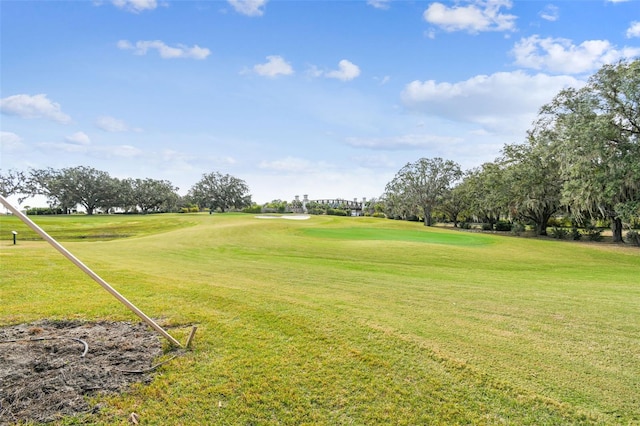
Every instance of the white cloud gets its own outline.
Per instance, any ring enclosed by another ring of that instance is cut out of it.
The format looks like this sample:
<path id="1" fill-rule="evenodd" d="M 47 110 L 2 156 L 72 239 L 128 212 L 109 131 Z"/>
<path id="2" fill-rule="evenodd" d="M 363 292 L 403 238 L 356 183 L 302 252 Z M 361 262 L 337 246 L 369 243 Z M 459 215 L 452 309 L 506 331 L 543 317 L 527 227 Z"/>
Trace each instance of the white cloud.
<path id="1" fill-rule="evenodd" d="M 155 9 L 158 5 L 157 0 L 112 0 L 112 3 L 117 7 L 124 10 L 135 13 L 139 13 L 145 10 L 151 10 Z"/>
<path id="2" fill-rule="evenodd" d="M 451 137 L 426 134 L 406 134 L 406 135 L 384 138 L 359 138 L 351 137 L 346 139 L 346 143 L 353 147 L 360 148 L 390 150 L 417 149 L 422 149 L 437 146 L 459 143 L 463 139 L 456 137 Z"/>
<path id="3" fill-rule="evenodd" d="M 344 59 L 338 63 L 338 69 L 336 70 L 323 71 L 314 65 L 310 65 L 306 71 L 307 75 L 314 78 L 321 77 L 338 79 L 342 81 L 346 81 L 351 80 L 359 76 L 361 71 L 359 67 L 348 60 Z M 384 84 L 388 81 L 387 76 L 385 78 Z"/>
<path id="4" fill-rule="evenodd" d="M 358 66 L 347 60 L 344 59 L 339 62 L 339 69 L 337 70 L 329 71 L 324 74 L 326 78 L 333 78 L 338 79 L 342 81 L 347 81 L 352 80 L 360 75 L 360 70 Z"/>
<path id="5" fill-rule="evenodd" d="M 606 64 L 612 63 L 624 58 L 630 58 L 640 54 L 640 48 L 626 48 L 618 49 L 607 40 L 587 40 L 576 46 L 571 40 L 560 38 L 543 38 L 536 35 L 522 39 L 516 43 L 512 51 L 517 65 L 533 69 L 559 73 L 579 74 L 591 72 Z"/>
<path id="6" fill-rule="evenodd" d="M 130 130 L 129 126 L 123 121 L 110 116 L 101 116 L 96 120 L 95 125 L 102 130 L 109 132 L 126 132 Z"/>
<path id="7" fill-rule="evenodd" d="M 267 62 L 263 64 L 258 64 L 253 67 L 254 72 L 259 75 L 273 78 L 279 75 L 290 75 L 294 73 L 292 66 L 288 63 L 280 56 L 272 55 L 267 57 Z"/>
<path id="8" fill-rule="evenodd" d="M 640 21 L 635 21 L 630 24 L 630 26 L 626 32 L 626 36 L 627 38 L 640 37 Z"/>
<path id="9" fill-rule="evenodd" d="M 510 9 L 513 3 L 509 0 L 476 0 L 470 2 L 465 6 L 455 5 L 450 7 L 442 3 L 436 2 L 430 4 L 423 14 L 423 18 L 429 23 L 439 27 L 449 32 L 458 31 L 466 31 L 472 34 L 485 31 L 514 31 L 516 16 L 508 14 L 501 13 L 501 8 Z"/>
<path id="10" fill-rule="evenodd" d="M 92 142 L 91 141 L 89 137 L 86 133 L 80 131 L 66 137 L 65 140 L 69 143 L 80 145 L 88 145 Z"/>
<path id="11" fill-rule="evenodd" d="M 530 75 L 522 71 L 501 72 L 490 75 L 479 75 L 464 81 L 453 83 L 443 82 L 439 83 L 433 80 L 423 81 L 414 81 L 406 85 L 401 95 L 404 105 L 410 110 L 437 116 L 454 121 L 478 124 L 491 131 L 520 133 L 526 131 L 537 114 L 540 107 L 552 100 L 559 91 L 567 87 L 580 87 L 584 83 L 570 76 L 551 76 L 543 74 Z"/>
<path id="12" fill-rule="evenodd" d="M 367 4 L 377 9 L 380 9 L 384 10 L 389 9 L 391 0 L 367 0 Z"/>
<path id="13" fill-rule="evenodd" d="M 241 14 L 252 17 L 257 16 L 262 16 L 264 13 L 264 9 L 267 3 L 267 0 L 228 0 L 229 4 L 233 7 L 235 11 Z"/>
<path id="14" fill-rule="evenodd" d="M 71 117 L 61 111 L 60 105 L 48 99 L 46 94 L 30 95 L 20 94 L 7 97 L 0 100 L 0 111 L 5 114 L 18 116 L 24 118 L 44 118 L 53 120 L 61 123 L 66 124 L 71 122 Z"/>
<path id="15" fill-rule="evenodd" d="M 9 152 L 13 152 L 18 150 L 24 146 L 22 142 L 22 138 L 16 134 L 11 132 L 0 131 L 0 147 L 2 151 Z"/>
<path id="16" fill-rule="evenodd" d="M 117 42 L 117 48 L 124 50 L 133 50 L 135 55 L 146 55 L 149 50 L 153 49 L 157 50 L 161 58 L 166 59 L 185 58 L 201 60 L 205 59 L 212 52 L 207 48 L 203 48 L 197 45 L 190 47 L 178 43 L 175 47 L 170 46 L 159 40 L 145 41 L 138 41 L 134 44 L 126 40 L 121 40 Z"/>
<path id="17" fill-rule="evenodd" d="M 559 18 L 559 9 L 557 6 L 549 4 L 550 5 L 545 6 L 545 7 L 539 14 L 540 17 L 548 21 L 557 21 Z"/>

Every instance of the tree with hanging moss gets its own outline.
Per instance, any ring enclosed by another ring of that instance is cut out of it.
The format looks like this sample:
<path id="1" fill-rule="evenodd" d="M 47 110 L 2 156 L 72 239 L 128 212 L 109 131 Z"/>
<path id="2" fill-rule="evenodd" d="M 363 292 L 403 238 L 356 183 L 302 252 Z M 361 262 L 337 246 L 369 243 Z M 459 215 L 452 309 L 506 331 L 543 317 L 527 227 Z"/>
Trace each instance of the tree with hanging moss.
<path id="1" fill-rule="evenodd" d="M 557 145 L 563 184 L 561 200 L 575 212 L 586 212 L 592 216 L 610 220 L 614 242 L 622 242 L 622 227 L 624 216 L 630 205 L 636 205 L 640 198 L 640 60 L 603 66 L 582 89 L 569 88 L 562 91 L 548 104 L 542 108 L 536 127 Z"/>
<path id="2" fill-rule="evenodd" d="M 562 180 L 560 174 L 560 165 L 556 154 L 549 140 L 542 134 L 531 131 L 526 143 L 505 145 L 501 161 L 504 166 L 505 180 L 508 184 L 508 198 L 510 217 L 534 224 L 536 235 L 547 235 L 547 227 L 550 219 L 561 207 Z"/>

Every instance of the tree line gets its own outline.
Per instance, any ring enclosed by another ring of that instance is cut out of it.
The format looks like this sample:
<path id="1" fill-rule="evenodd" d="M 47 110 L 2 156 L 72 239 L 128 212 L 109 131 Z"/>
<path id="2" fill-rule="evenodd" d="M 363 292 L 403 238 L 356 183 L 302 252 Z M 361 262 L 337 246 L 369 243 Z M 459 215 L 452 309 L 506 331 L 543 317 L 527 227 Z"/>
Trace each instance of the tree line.
<path id="1" fill-rule="evenodd" d="M 542 107 L 524 143 L 504 145 L 499 158 L 463 173 L 458 164 L 449 160 L 424 158 L 403 167 L 386 187 L 384 195 L 386 214 L 398 217 L 420 216 L 430 226 L 432 213 L 436 211 L 445 214 L 455 225 L 460 217 L 473 217 L 492 227 L 501 219 L 531 224 L 538 235 L 546 235 L 549 220 L 556 215 L 565 215 L 576 225 L 599 219 L 610 223 L 614 242 L 622 242 L 623 227 L 639 222 L 640 212 L 640 60 L 603 66 L 581 89 L 568 88 L 557 94 L 552 101 Z"/>
<path id="2" fill-rule="evenodd" d="M 623 242 L 622 231 L 640 220 L 640 59 L 603 66 L 581 89 L 567 88 L 557 94 L 552 101 L 541 108 L 524 142 L 505 145 L 497 159 L 465 172 L 456 162 L 439 158 L 423 158 L 405 165 L 386 186 L 381 198 L 369 200 L 365 207 L 365 213 L 399 219 L 420 219 L 429 227 L 436 217 L 444 217 L 456 226 L 461 221 L 481 222 L 489 229 L 494 229 L 501 221 L 532 226 L 537 235 L 546 235 L 549 221 L 556 216 L 564 216 L 576 226 L 583 226 L 594 219 L 610 223 L 614 242 Z M 62 169 L 33 169 L 27 172 L 12 170 L 0 174 L 0 191 L 3 195 L 20 194 L 25 196 L 44 195 L 51 205 L 66 212 L 81 204 L 89 215 L 97 209 L 108 212 L 118 208 L 125 212 L 153 213 L 205 208 L 222 211 L 260 208 L 252 202 L 248 186 L 243 180 L 216 172 L 204 174 L 185 196 L 178 195 L 176 187 L 166 180 L 113 178 L 106 172 L 81 166 Z M 276 200 L 261 207 L 285 211 L 288 205 L 298 209 L 297 200 L 290 203 Z"/>
<path id="3" fill-rule="evenodd" d="M 18 193 L 20 202 L 28 198 L 40 195 L 46 197 L 51 208 L 64 213 L 70 213 L 80 206 L 90 215 L 97 211 L 109 213 L 118 210 L 125 213 L 152 213 L 190 211 L 206 208 L 223 212 L 229 209 L 241 209 L 252 204 L 248 186 L 241 179 L 218 172 L 204 174 L 201 180 L 194 185 L 186 196 L 179 195 L 177 187 L 167 180 L 131 178 L 121 179 L 113 177 L 107 172 L 84 166 L 59 169 L 31 169 L 27 171 L 9 170 L 0 174 L 0 192 L 4 197 Z"/>

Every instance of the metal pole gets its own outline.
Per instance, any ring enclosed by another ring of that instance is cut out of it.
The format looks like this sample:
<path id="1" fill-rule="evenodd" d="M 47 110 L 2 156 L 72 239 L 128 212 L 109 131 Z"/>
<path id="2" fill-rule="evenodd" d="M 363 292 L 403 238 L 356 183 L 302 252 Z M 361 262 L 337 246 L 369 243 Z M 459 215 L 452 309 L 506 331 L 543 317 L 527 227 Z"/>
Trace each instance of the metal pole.
<path id="1" fill-rule="evenodd" d="M 178 347 L 183 347 L 180 343 L 161 327 L 130 302 L 100 277 L 54 239 L 24 214 L 14 207 L 0 194 L 0 202 L 23 222 L 44 239 L 63 255 L 89 276 L 134 313 L 173 344 Z"/>

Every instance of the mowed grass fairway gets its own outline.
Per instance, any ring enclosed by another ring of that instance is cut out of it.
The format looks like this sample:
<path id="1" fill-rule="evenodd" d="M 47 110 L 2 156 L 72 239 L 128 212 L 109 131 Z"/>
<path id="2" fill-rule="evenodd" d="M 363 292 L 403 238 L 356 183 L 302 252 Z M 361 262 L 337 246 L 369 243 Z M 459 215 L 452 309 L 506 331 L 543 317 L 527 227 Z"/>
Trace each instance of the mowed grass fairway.
<path id="1" fill-rule="evenodd" d="M 169 327 L 172 335 L 184 342 L 192 325 L 199 326 L 191 351 L 162 366 L 151 385 L 134 387 L 126 394 L 102 399 L 104 410 L 84 420 L 93 424 L 127 424 L 128 413 L 137 412 L 143 424 L 222 425 L 329 425 L 534 424 L 640 424 L 640 250 L 628 247 L 519 238 L 422 227 L 420 223 L 367 218 L 312 217 L 308 220 L 261 219 L 241 214 L 68 217 L 37 217 L 33 219 L 147 314 Z M 6 325 L 46 318 L 108 319 L 137 321 L 137 317 L 43 241 L 22 240 L 30 235 L 15 217 L 0 217 L 0 325 Z M 18 229 L 18 245 L 12 245 L 10 230 Z M 69 418 L 60 423 L 82 422 Z"/>

